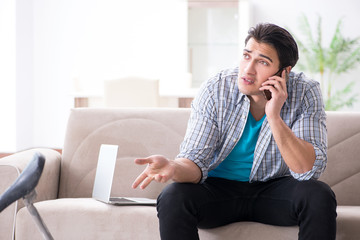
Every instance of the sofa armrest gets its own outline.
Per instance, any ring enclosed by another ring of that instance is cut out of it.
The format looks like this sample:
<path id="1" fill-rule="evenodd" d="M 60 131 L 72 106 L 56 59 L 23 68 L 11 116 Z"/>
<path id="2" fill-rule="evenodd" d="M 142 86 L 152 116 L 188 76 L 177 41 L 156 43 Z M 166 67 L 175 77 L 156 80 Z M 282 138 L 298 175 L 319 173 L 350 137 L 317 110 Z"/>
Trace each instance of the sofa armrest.
<path id="1" fill-rule="evenodd" d="M 35 153 L 38 152 L 44 155 L 45 159 L 45 163 L 42 175 L 36 188 L 35 188 L 37 193 L 36 202 L 46 200 L 53 199 L 57 199 L 59 181 L 60 171 L 61 154 L 55 150 L 43 148 L 37 148 L 16 153 L 0 159 L 0 167 L 5 171 L 4 168 L 12 169 L 8 171 L 16 171 L 18 176 L 28 164 L 32 159 Z M 16 179 L 11 179 L 11 183 L 9 179 L 3 179 L 7 175 L 0 175 L 0 188 L 1 190 L 5 189 L 11 185 Z M 21 200 L 19 203 L 18 209 L 24 206 Z"/>
<path id="2" fill-rule="evenodd" d="M 44 200 L 57 198 L 58 191 L 61 157 L 60 153 L 51 149 L 39 148 L 37 149 L 32 149 L 16 153 L 0 159 L 0 194 L 6 191 L 7 188 L 11 186 L 23 170 L 33 158 L 35 152 L 39 152 L 45 156 L 45 164 L 42 175 L 36 188 L 37 196 L 35 200 L 36 202 Z M 16 202 L 7 207 L 0 215 L 0 239 L 14 239 L 15 220 L 16 212 L 24 206 L 23 201 L 16 201 Z"/>

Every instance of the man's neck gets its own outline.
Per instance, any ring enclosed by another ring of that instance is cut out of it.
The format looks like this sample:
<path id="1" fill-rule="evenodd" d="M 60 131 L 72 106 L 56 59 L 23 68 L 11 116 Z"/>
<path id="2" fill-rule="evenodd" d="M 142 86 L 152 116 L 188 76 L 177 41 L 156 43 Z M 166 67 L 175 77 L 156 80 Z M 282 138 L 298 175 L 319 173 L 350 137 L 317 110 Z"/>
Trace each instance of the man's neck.
<path id="1" fill-rule="evenodd" d="M 263 96 L 248 96 L 250 100 L 250 111 L 255 120 L 258 121 L 262 119 L 262 118 L 265 114 L 265 106 L 267 101 L 265 100 Z"/>

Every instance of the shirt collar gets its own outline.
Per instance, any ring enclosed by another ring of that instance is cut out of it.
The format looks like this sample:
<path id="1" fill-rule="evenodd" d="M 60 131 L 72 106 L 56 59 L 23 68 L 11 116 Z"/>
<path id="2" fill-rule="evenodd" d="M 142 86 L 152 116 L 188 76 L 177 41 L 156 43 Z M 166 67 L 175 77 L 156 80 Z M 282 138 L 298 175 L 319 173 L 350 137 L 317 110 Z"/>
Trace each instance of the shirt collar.
<path id="1" fill-rule="evenodd" d="M 238 99 L 237 97 L 236 105 L 240 104 L 240 103 L 246 99 L 248 99 L 246 95 L 241 92 L 240 91 L 241 90 L 238 90 L 239 92 Z"/>

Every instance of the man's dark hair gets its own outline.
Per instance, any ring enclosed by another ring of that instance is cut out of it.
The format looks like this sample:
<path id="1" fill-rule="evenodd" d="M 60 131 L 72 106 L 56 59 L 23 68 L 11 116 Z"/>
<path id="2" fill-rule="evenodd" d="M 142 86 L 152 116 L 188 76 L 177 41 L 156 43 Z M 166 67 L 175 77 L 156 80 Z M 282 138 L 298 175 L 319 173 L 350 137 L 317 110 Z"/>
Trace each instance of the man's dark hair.
<path id="1" fill-rule="evenodd" d="M 296 43 L 294 39 L 290 33 L 286 30 L 274 24 L 266 23 L 261 23 L 249 29 L 247 38 L 245 40 L 245 46 L 250 38 L 254 38 L 257 42 L 269 44 L 275 48 L 277 52 L 279 58 L 280 64 L 280 69 L 289 66 L 294 67 L 298 60 L 298 48 Z"/>

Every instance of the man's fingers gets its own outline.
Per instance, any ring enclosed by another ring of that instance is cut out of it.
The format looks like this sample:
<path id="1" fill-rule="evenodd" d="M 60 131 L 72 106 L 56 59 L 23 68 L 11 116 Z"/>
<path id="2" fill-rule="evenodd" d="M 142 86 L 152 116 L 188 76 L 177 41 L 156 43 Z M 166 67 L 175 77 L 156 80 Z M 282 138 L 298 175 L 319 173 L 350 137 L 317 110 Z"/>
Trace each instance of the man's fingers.
<path id="1" fill-rule="evenodd" d="M 149 177 L 149 176 L 145 178 L 140 187 L 141 189 L 145 189 L 152 181 L 154 178 L 153 177 Z"/>
<path id="2" fill-rule="evenodd" d="M 164 183 L 167 182 L 168 178 L 166 175 L 162 175 L 158 174 L 154 176 L 154 180 L 160 183 Z"/>
<path id="3" fill-rule="evenodd" d="M 139 175 L 134 182 L 132 186 L 133 189 L 134 187 L 134 189 L 138 187 L 138 185 L 142 182 L 147 178 L 147 174 L 143 173 Z"/>
<path id="4" fill-rule="evenodd" d="M 161 172 L 168 162 L 168 160 L 161 156 L 154 155 L 146 158 L 139 158 L 134 160 L 135 163 L 139 165 L 144 165 L 148 164 L 148 165 L 141 175 L 139 175 L 135 180 L 132 185 L 132 188 L 137 188 L 139 185 L 141 189 L 147 188 L 146 187 L 154 180 L 158 182 L 163 182 L 167 179 L 160 175 L 159 176 L 159 172 Z"/>
<path id="5" fill-rule="evenodd" d="M 143 165 L 147 164 L 152 162 L 151 159 L 147 158 L 137 158 L 139 159 L 135 159 L 134 161 L 136 164 Z"/>

